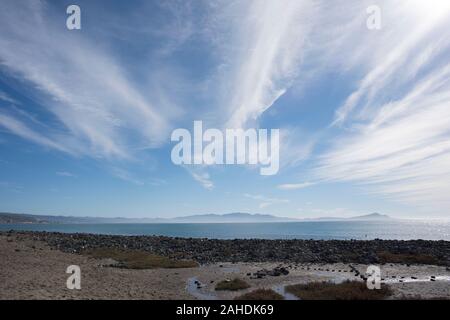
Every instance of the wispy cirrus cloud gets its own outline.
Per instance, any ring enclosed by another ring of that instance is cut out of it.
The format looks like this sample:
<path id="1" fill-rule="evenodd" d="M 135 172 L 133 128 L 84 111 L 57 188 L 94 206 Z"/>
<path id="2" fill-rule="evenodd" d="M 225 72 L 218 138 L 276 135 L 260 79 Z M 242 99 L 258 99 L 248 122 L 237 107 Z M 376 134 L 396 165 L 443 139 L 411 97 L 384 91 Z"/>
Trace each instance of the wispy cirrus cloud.
<path id="1" fill-rule="evenodd" d="M 352 130 L 338 139 L 332 148 L 321 156 L 317 171 L 318 175 L 325 179 L 356 182 L 366 184 L 369 192 L 378 194 L 390 199 L 437 211 L 450 207 L 450 203 L 448 199 L 450 175 L 450 110 L 448 106 L 450 102 L 450 65 L 435 68 L 409 89 L 405 95 L 396 100 L 388 102 L 371 111 L 372 115 L 368 120 L 351 122 Z"/>
<path id="2" fill-rule="evenodd" d="M 446 0 L 423 1 L 419 0 L 335 0 L 332 5 L 324 0 L 219 1 L 215 2 L 173 1 L 162 5 L 170 14 L 153 23 L 147 17 L 158 5 L 142 1 L 133 9 L 116 6 L 117 11 L 105 12 L 91 29 L 72 32 L 64 29 L 64 14 L 57 14 L 53 3 L 48 1 L 24 2 L 4 0 L 0 13 L 0 72 L 8 78 L 16 79 L 20 90 L 11 90 L 36 103 L 31 113 L 20 99 L 20 110 L 15 96 L 0 92 L 0 125 L 3 129 L 35 144 L 76 156 L 87 156 L 102 160 L 131 160 L 136 153 L 162 146 L 169 141 L 169 131 L 179 119 L 185 124 L 199 119 L 219 127 L 258 127 L 262 121 L 269 127 L 282 127 L 280 166 L 292 168 L 309 159 L 315 168 L 311 181 L 317 185 L 325 181 L 343 181 L 365 185 L 368 192 L 403 202 L 448 209 L 449 175 L 449 73 L 448 59 L 450 48 L 448 35 L 450 3 Z M 308 129 L 296 125 L 297 117 L 283 116 L 283 108 L 296 103 L 286 92 L 300 90 L 316 80 L 326 88 L 332 87 L 327 78 L 331 73 L 341 79 L 339 101 L 324 101 L 327 105 L 314 110 L 315 114 Z M 382 31 L 369 31 L 366 27 L 368 5 L 379 5 L 382 11 Z M 143 183 L 135 174 L 108 163 L 105 167 L 116 177 L 139 185 Z M 207 189 L 215 188 L 210 175 L 202 168 L 188 170 L 193 179 Z M 290 200 L 248 194 L 263 207 L 286 203 Z M 291 181 L 278 185 L 282 191 L 310 187 L 313 183 Z M 277 104 L 278 117 L 273 123 L 266 111 Z M 186 66 L 186 75 L 177 72 L 180 65 Z M 92 2 L 85 1 L 81 8 L 87 8 Z M 182 109 L 177 103 L 177 98 L 183 101 Z M 188 49 L 172 57 L 181 48 Z"/>
<path id="3" fill-rule="evenodd" d="M 323 144 L 326 132 L 321 136 L 323 148 L 313 156 L 317 161 L 314 173 L 320 183 L 328 181 L 344 181 L 366 185 L 365 190 L 380 196 L 418 207 L 432 209 L 437 212 L 450 207 L 447 195 L 449 191 L 449 155 L 450 131 L 449 110 L 450 97 L 448 57 L 450 53 L 450 42 L 448 37 L 450 10 L 450 2 L 441 0 L 428 3 L 419 0 L 394 2 L 381 0 L 377 1 L 339 1 L 335 10 L 326 10 L 325 2 L 317 1 L 316 5 L 321 14 L 315 15 L 313 21 L 321 26 L 308 34 L 303 57 L 303 68 L 311 70 L 314 76 L 305 78 L 314 81 L 322 77 L 325 72 L 333 71 L 346 76 L 354 82 L 354 87 L 342 104 L 337 107 L 331 123 L 332 137 L 327 139 L 329 144 Z M 365 28 L 366 19 L 365 8 L 375 4 L 381 8 L 382 30 L 370 31 Z M 287 183 L 278 187 L 286 190 L 305 187 L 302 183 Z"/>
<path id="4" fill-rule="evenodd" d="M 313 185 L 316 183 L 310 182 L 301 182 L 303 183 L 298 183 L 282 184 L 278 185 L 277 188 L 283 190 L 292 190 L 303 189 Z"/>
<path id="5" fill-rule="evenodd" d="M 402 25 L 395 24 L 395 15 L 387 15 L 387 23 L 392 23 L 389 33 L 381 34 L 377 41 L 379 47 L 374 47 L 376 59 L 358 84 L 356 90 L 349 95 L 345 103 L 337 110 L 334 124 L 345 123 L 348 130 L 344 130 L 334 141 L 331 148 L 321 155 L 316 173 L 321 178 L 337 181 L 349 181 L 366 185 L 365 189 L 380 196 L 431 211 L 438 212 L 450 207 L 450 202 L 447 195 L 450 191 L 450 110 L 448 106 L 450 102 L 450 65 L 445 63 L 450 52 L 450 40 L 441 35 L 449 33 L 450 4 L 446 1 L 438 1 L 426 5 L 422 2 L 406 2 L 400 7 L 392 7 L 388 2 L 383 2 L 383 13 L 391 9 L 404 21 Z"/>
<path id="6" fill-rule="evenodd" d="M 138 186 L 143 186 L 145 183 L 141 180 L 133 175 L 134 174 L 127 170 L 126 169 L 115 166 L 110 166 L 109 170 L 113 176 L 124 181 L 131 183 Z"/>
<path id="7" fill-rule="evenodd" d="M 76 175 L 70 172 L 66 171 L 58 171 L 57 170 L 56 175 L 64 177 L 77 177 Z"/>
<path id="8" fill-rule="evenodd" d="M 51 149 L 55 149 L 59 151 L 69 153 L 73 153 L 73 150 L 67 147 L 64 143 L 60 143 L 49 138 L 34 130 L 30 128 L 21 121 L 7 115 L 0 113 L 0 126 L 22 138 Z"/>
<path id="9" fill-rule="evenodd" d="M 249 194 L 247 193 L 243 195 L 246 197 L 260 202 L 259 207 L 261 209 L 263 209 L 273 205 L 278 204 L 288 203 L 291 201 L 287 199 L 285 199 L 268 197 L 258 194 L 259 195 Z"/>
<path id="10" fill-rule="evenodd" d="M 448 40 L 442 36 L 448 29 L 448 19 L 450 8 L 450 2 L 439 0 L 427 4 L 420 0 L 402 1 L 395 3 L 380 0 L 378 4 L 383 13 L 382 18 L 385 25 L 389 27 L 390 33 L 381 33 L 370 39 L 370 32 L 366 33 L 365 45 L 371 48 L 373 58 L 366 58 L 366 64 L 369 68 L 367 72 L 359 82 L 356 89 L 348 97 L 342 106 L 337 109 L 334 124 L 342 124 L 357 107 L 363 106 L 363 112 L 379 102 L 380 96 L 384 95 L 389 86 L 398 90 L 401 86 L 409 81 L 414 80 L 418 72 L 427 66 L 448 44 Z"/>
<path id="11" fill-rule="evenodd" d="M 11 97 L 7 94 L 4 92 L 0 90 L 0 100 L 3 101 L 13 104 L 19 104 L 19 102 Z"/>
<path id="12" fill-rule="evenodd" d="M 245 127 L 252 124 L 290 87 L 297 74 L 302 54 L 302 46 L 308 32 L 308 16 L 312 8 L 311 2 L 302 0 L 296 1 L 287 0 L 275 1 L 227 1 L 215 6 L 216 10 L 212 27 L 212 32 L 216 42 L 221 62 L 218 79 L 221 84 L 222 91 L 220 104 L 225 113 L 226 127 Z"/>
<path id="13" fill-rule="evenodd" d="M 214 188 L 214 184 L 210 177 L 209 173 L 203 170 L 193 169 L 188 169 L 188 170 L 190 174 L 194 179 L 196 181 L 202 185 L 202 187 L 208 190 L 212 190 Z"/>
<path id="14" fill-rule="evenodd" d="M 14 118 L 14 126 L 10 125 L 6 129 L 23 137 L 33 137 L 33 141 L 59 150 L 77 153 L 81 150 L 86 154 L 96 157 L 111 158 L 131 158 L 134 150 L 143 146 L 150 147 L 159 145 L 164 141 L 169 128 L 170 114 L 174 109 L 173 105 L 165 103 L 157 96 L 150 96 L 148 88 L 143 87 L 138 80 L 124 70 L 118 59 L 99 46 L 96 39 L 91 38 L 83 30 L 72 32 L 56 24 L 60 19 L 56 18 L 53 8 L 44 2 L 27 2 L 3 1 L 0 16 L 0 54 L 1 68 L 12 76 L 29 83 L 28 91 L 60 124 L 58 134 L 41 133 L 32 135 L 32 123 L 26 123 L 26 119 Z M 68 135 L 76 142 L 78 148 L 69 150 L 71 146 L 61 147 Z"/>

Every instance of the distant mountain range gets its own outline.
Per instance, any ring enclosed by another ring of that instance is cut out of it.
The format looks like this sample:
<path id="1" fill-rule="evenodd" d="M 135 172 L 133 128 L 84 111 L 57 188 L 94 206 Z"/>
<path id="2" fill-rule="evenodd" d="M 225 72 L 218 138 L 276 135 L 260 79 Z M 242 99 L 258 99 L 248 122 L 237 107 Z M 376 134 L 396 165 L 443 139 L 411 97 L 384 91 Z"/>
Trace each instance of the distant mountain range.
<path id="1" fill-rule="evenodd" d="M 381 221 L 393 219 L 386 215 L 375 213 L 347 218 L 325 217 L 309 219 L 298 219 L 262 214 L 236 213 L 220 214 L 209 214 L 185 216 L 173 218 L 125 218 L 121 217 L 113 218 L 91 217 L 58 216 L 44 215 L 18 214 L 16 213 L 0 213 L 0 224 L 15 223 L 46 223 L 69 224 L 92 223 L 259 223 L 282 222 L 320 221 Z"/>
<path id="2" fill-rule="evenodd" d="M 233 223 L 238 222 L 242 223 L 257 222 L 292 222 L 297 221 L 296 219 L 263 214 L 236 213 L 229 213 L 227 214 L 221 214 L 223 215 L 215 214 L 193 215 L 189 216 L 179 217 L 171 219 L 174 222 L 201 223 Z"/>
<path id="3" fill-rule="evenodd" d="M 369 215 L 356 216 L 349 219 L 354 220 L 382 220 L 393 219 L 387 215 L 382 214 L 378 213 L 367 214 Z"/>
<path id="4" fill-rule="evenodd" d="M 366 221 L 371 221 L 375 220 L 376 221 L 383 220 L 387 220 L 394 219 L 386 215 L 378 213 L 372 213 L 370 214 L 364 215 L 351 217 L 347 218 L 341 217 L 323 217 L 306 219 L 302 219 L 303 221 L 307 220 L 312 221 L 337 221 L 344 220 L 349 221 L 347 220 Z"/>

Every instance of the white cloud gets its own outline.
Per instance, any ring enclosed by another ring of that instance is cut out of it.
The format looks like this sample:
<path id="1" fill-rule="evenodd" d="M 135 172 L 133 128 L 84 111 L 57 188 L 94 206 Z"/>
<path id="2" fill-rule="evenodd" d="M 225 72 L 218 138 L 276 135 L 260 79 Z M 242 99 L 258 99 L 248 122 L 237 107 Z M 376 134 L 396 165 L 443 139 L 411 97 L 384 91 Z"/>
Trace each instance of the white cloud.
<path id="1" fill-rule="evenodd" d="M 289 203 L 290 201 L 287 199 L 275 198 L 267 197 L 263 195 L 255 195 L 246 193 L 246 194 L 243 195 L 246 197 L 260 202 L 259 207 L 261 209 L 262 209 L 266 208 L 275 204 Z"/>
<path id="2" fill-rule="evenodd" d="M 23 138 L 52 149 L 55 149 L 63 152 L 72 153 L 72 150 L 68 148 L 66 144 L 56 142 L 49 138 L 31 129 L 20 121 L 9 116 L 0 113 L 0 125 L 8 130 L 13 133 Z"/>
<path id="3" fill-rule="evenodd" d="M 297 73 L 302 51 L 301 50 L 308 28 L 308 15 L 311 5 L 309 1 L 300 0 L 296 1 L 286 0 L 270 0 L 266 1 L 224 1 L 217 5 L 212 30 L 222 62 L 220 70 L 219 80 L 222 84 L 221 103 L 225 110 L 226 127 L 245 127 L 252 123 L 280 97 L 284 94 L 291 84 Z"/>
<path id="4" fill-rule="evenodd" d="M 357 89 L 349 96 L 345 102 L 336 112 L 335 124 L 339 124 L 345 121 L 356 107 L 361 104 L 367 106 L 374 103 L 388 86 L 395 86 L 413 79 L 417 72 L 433 58 L 442 44 L 440 35 L 449 28 L 448 17 L 450 10 L 450 2 L 438 0 L 431 5 L 418 1 L 402 1 L 398 3 L 380 1 L 383 12 L 382 18 L 389 27 L 389 33 L 382 33 L 376 42 L 369 41 L 368 46 L 372 48 L 375 60 L 371 62 L 372 67 L 359 83 Z"/>
<path id="5" fill-rule="evenodd" d="M 438 67 L 410 88 L 403 97 L 379 106 L 368 121 L 355 121 L 352 131 L 340 138 L 334 143 L 334 147 L 322 156 L 317 172 L 321 178 L 345 181 L 353 181 L 368 184 L 369 191 L 412 205 L 437 211 L 450 207 L 450 201 L 448 197 L 450 190 L 450 126 L 450 64 L 444 67 Z"/>
<path id="6" fill-rule="evenodd" d="M 140 186 L 144 185 L 144 182 L 134 176 L 132 173 L 125 169 L 119 167 L 113 166 L 109 168 L 109 170 L 113 176 L 127 182 L 129 182 L 138 186 Z"/>
<path id="7" fill-rule="evenodd" d="M 322 144 L 315 174 L 317 180 L 347 181 L 364 185 L 365 191 L 410 205 L 428 212 L 438 212 L 445 215 L 450 205 L 448 195 L 450 191 L 450 117 L 450 65 L 446 65 L 450 49 L 448 34 L 450 27 L 450 2 L 440 0 L 430 4 L 419 0 L 405 1 L 339 1 L 333 10 L 325 10 L 325 2 L 317 1 L 321 14 L 312 19 L 322 26 L 309 34 L 303 64 L 314 74 L 313 78 L 304 77 L 309 80 L 320 79 L 326 71 L 337 71 L 348 79 L 355 78 L 355 85 L 345 101 L 336 111 L 332 128 L 331 149 L 329 144 Z M 365 28 L 365 9 L 368 4 L 378 4 L 382 10 L 382 31 L 370 31 Z M 296 184 L 288 185 L 284 188 L 295 188 Z"/>
<path id="8" fill-rule="evenodd" d="M 64 140 L 68 136 L 75 140 L 78 148 L 74 150 L 65 150 L 74 153 L 82 152 L 96 157 L 113 158 L 129 158 L 133 156 L 133 150 L 144 146 L 149 147 L 160 145 L 165 140 L 173 107 L 164 103 L 157 97 L 149 95 L 148 92 L 156 92 L 158 88 L 152 91 L 144 87 L 127 72 L 123 70 L 117 58 L 100 47 L 96 39 L 90 39 L 87 32 L 72 32 L 56 24 L 61 19 L 55 18 L 51 6 L 40 2 L 19 3 L 15 1 L 2 2 L 2 9 L 0 13 L 0 57 L 1 65 L 5 71 L 29 84 L 27 91 L 53 116 L 60 122 L 60 133 L 52 135 L 52 141 L 45 141 L 51 138 L 34 138 L 33 141 L 50 147 L 64 145 L 60 138 Z"/>
<path id="9" fill-rule="evenodd" d="M 76 175 L 70 172 L 66 171 L 58 171 L 55 173 L 59 176 L 66 177 L 76 177 Z"/>
<path id="10" fill-rule="evenodd" d="M 185 167 L 191 176 L 193 177 L 195 181 L 199 182 L 202 186 L 204 188 L 208 190 L 210 190 L 214 189 L 214 184 L 210 177 L 209 173 L 204 170 L 203 168 L 197 167 Z"/>
<path id="11" fill-rule="evenodd" d="M 19 104 L 19 102 L 14 99 L 4 92 L 2 91 L 0 91 L 0 100 L 13 104 Z"/>
<path id="12" fill-rule="evenodd" d="M 208 24 L 202 32 L 207 34 L 219 65 L 208 86 L 220 88 L 209 93 L 218 104 L 206 112 L 201 108 L 184 110 L 186 117 L 194 117 L 232 127 L 258 126 L 261 116 L 293 85 L 303 86 L 302 81 L 314 81 L 333 72 L 340 73 L 351 87 L 351 92 L 335 112 L 331 149 L 324 147 L 315 172 L 318 179 L 368 184 L 368 191 L 390 198 L 427 207 L 449 208 L 450 154 L 450 66 L 446 66 L 449 54 L 450 2 L 446 0 L 434 0 L 432 4 L 421 0 L 377 1 L 336 0 L 330 8 L 329 1 L 285 0 L 222 1 L 210 5 Z M 23 94 L 28 94 L 46 110 L 55 125 L 49 128 L 19 112 L 0 111 L 0 126 L 21 137 L 46 147 L 75 155 L 88 155 L 98 158 L 132 158 L 135 151 L 159 146 L 166 141 L 175 114 L 180 112 L 163 88 L 154 83 L 175 83 L 171 74 L 149 68 L 144 60 L 140 66 L 143 71 L 136 75 L 126 66 L 118 53 L 111 53 L 108 42 L 104 46 L 87 32 L 70 32 L 58 25 L 50 6 L 39 2 L 3 1 L 0 16 L 0 67 L 25 85 Z M 281 165 L 296 165 L 310 156 L 317 141 L 325 135 L 307 135 L 297 128 L 287 128 L 281 142 Z M 161 39 L 166 35 L 171 39 L 161 54 L 169 54 L 192 37 L 195 19 L 185 19 L 189 8 L 174 6 L 173 11 L 177 17 L 167 30 L 159 30 Z M 367 5 L 379 5 L 382 10 L 382 31 L 368 31 L 365 26 Z M 207 172 L 187 169 L 192 177 L 209 190 L 215 186 Z M 247 196 L 261 202 L 261 208 L 288 200 L 258 196 Z M 307 182 L 280 185 L 279 189 L 290 190 L 306 187 Z M 113 170 L 121 179 L 139 181 L 120 170 Z M 13 104 L 13 99 L 0 91 L 0 99 Z M 153 74 L 155 78 L 145 78 L 144 74 Z M 276 112 L 283 113 L 282 106 Z"/>
<path id="13" fill-rule="evenodd" d="M 287 127 L 280 130 L 280 168 L 288 168 L 297 166 L 310 157 L 319 138 L 320 134 L 312 134 L 298 128 Z"/>
<path id="14" fill-rule="evenodd" d="M 304 182 L 302 183 L 284 184 L 278 185 L 277 188 L 283 190 L 294 190 L 306 188 L 315 184 L 316 183 L 308 182 Z"/>

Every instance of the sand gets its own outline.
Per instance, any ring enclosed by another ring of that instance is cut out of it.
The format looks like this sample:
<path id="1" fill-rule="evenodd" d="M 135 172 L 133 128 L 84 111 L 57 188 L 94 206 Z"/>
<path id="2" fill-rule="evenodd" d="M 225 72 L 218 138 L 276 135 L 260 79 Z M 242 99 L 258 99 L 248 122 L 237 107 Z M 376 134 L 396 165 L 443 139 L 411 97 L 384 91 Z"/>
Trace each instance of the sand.
<path id="1" fill-rule="evenodd" d="M 66 253 L 52 249 L 43 242 L 24 237 L 19 239 L 15 236 L 8 237 L 0 235 L 0 299 L 170 299 L 229 299 L 257 288 L 272 288 L 282 293 L 285 285 L 318 281 L 342 281 L 346 279 L 360 279 L 350 272 L 349 264 L 310 264 L 306 265 L 282 264 L 291 271 L 285 276 L 268 276 L 261 279 L 254 279 L 246 275 L 262 269 L 273 269 L 281 264 L 275 263 L 217 263 L 196 268 L 174 269 L 134 270 L 106 267 L 108 261 L 92 259 L 82 255 Z M 440 266 L 387 264 L 381 267 L 382 276 L 394 291 L 394 298 L 421 298 L 425 299 L 446 297 L 450 299 L 450 272 Z M 236 292 L 214 291 L 216 282 L 236 277 L 242 278 L 250 284 L 252 288 Z M 69 276 L 66 272 L 68 265 L 78 265 L 81 269 L 81 290 L 68 290 L 65 282 Z M 365 272 L 367 265 L 352 265 L 358 270 Z M 201 282 L 201 288 L 197 288 L 195 281 Z M 437 281 L 430 281 L 430 276 L 435 276 Z M 294 298 L 287 294 L 285 298 Z"/>

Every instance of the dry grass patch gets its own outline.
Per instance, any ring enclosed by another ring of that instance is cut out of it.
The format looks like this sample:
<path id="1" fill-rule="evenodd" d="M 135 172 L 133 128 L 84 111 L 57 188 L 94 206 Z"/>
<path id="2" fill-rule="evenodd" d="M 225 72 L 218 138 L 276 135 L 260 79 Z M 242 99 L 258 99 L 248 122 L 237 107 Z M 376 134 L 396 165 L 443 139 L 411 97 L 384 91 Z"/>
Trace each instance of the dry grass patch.
<path id="1" fill-rule="evenodd" d="M 250 288 L 250 285 L 245 281 L 241 279 L 237 278 L 236 278 L 232 280 L 225 280 L 220 282 L 216 284 L 215 290 L 226 290 L 235 291 Z"/>
<path id="2" fill-rule="evenodd" d="M 399 263 L 418 264 L 422 264 L 437 265 L 441 264 L 439 260 L 435 257 L 430 255 L 424 254 L 405 254 L 393 253 L 386 251 L 382 251 L 377 253 L 377 255 L 382 263 Z"/>
<path id="3" fill-rule="evenodd" d="M 312 282 L 305 284 L 291 285 L 286 287 L 286 291 L 304 300 L 378 300 L 386 298 L 392 294 L 390 288 L 385 285 L 379 290 L 371 290 L 367 288 L 366 283 L 357 281 L 346 281 L 338 284 L 330 282 Z"/>
<path id="4" fill-rule="evenodd" d="M 283 296 L 279 294 L 273 290 L 269 289 L 257 289 L 257 290 L 244 294 L 235 298 L 235 300 L 284 300 Z"/>
<path id="5" fill-rule="evenodd" d="M 105 259 L 109 258 L 119 262 L 118 267 L 133 269 L 144 269 L 167 268 L 187 268 L 198 267 L 198 263 L 191 260 L 176 260 L 166 257 L 149 253 L 144 251 L 132 250 L 125 250 L 106 248 L 99 248 L 101 249 L 96 249 L 85 251 L 84 254 L 97 259 Z"/>

